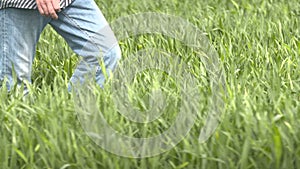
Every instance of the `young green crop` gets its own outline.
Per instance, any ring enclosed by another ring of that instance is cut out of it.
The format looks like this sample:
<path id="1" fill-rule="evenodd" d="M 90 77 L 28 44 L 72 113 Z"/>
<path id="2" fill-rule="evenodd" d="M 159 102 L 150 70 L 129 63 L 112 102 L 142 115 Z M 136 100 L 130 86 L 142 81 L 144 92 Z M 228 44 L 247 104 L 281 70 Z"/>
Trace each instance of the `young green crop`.
<path id="1" fill-rule="evenodd" d="M 286 1 L 260 0 L 248 1 L 244 0 L 202 1 L 193 0 L 185 1 L 170 0 L 160 1 L 133 1 L 102 0 L 96 2 L 110 23 L 119 17 L 140 12 L 146 12 L 151 11 L 179 16 L 186 19 L 205 33 L 218 52 L 220 63 L 225 68 L 227 96 L 225 101 L 226 105 L 221 123 L 212 137 L 203 144 L 198 143 L 199 130 L 205 122 L 205 112 L 210 92 L 204 77 L 198 81 L 202 106 L 199 109 L 197 122 L 187 137 L 170 151 L 154 157 L 139 159 L 123 158 L 105 151 L 98 146 L 86 135 L 79 122 L 74 107 L 73 95 L 67 92 L 67 83 L 79 59 L 67 46 L 63 39 L 56 34 L 50 27 L 46 28 L 39 42 L 33 67 L 33 84 L 29 86 L 30 94 L 24 98 L 18 88 L 9 93 L 2 87 L 0 93 L 0 168 L 101 168 L 105 169 L 110 168 L 130 169 L 135 168 L 187 168 L 191 169 L 224 168 L 300 168 L 300 113 L 300 34 L 299 30 L 300 5 L 297 0 Z M 176 100 L 178 100 L 178 90 L 171 80 L 159 72 L 151 71 L 145 71 L 138 75 L 130 85 L 131 93 L 130 97 L 139 109 L 147 109 L 147 95 L 152 87 L 156 85 L 164 86 L 172 103 L 158 120 L 149 125 L 134 123 L 120 116 L 113 106 L 110 93 L 110 83 L 106 84 L 104 90 L 98 89 L 98 106 L 111 126 L 121 133 L 138 137 L 149 137 L 160 133 L 170 127 L 176 116 Z M 122 50 L 123 59 L 133 52 L 145 48 L 159 48 L 177 55 L 192 65 L 191 72 L 197 77 L 202 77 L 203 71 L 200 60 L 196 59 L 193 51 L 177 41 L 161 35 L 140 35 L 119 42 Z"/>

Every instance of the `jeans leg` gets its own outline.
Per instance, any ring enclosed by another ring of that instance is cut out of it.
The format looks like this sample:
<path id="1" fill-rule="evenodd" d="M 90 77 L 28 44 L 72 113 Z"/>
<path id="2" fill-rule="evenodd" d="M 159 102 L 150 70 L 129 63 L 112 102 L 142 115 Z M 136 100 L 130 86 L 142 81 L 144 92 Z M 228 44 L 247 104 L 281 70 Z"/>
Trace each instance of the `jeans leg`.
<path id="1" fill-rule="evenodd" d="M 1 9 L 0 12 L 0 70 L 0 79 L 2 82 L 4 78 L 7 78 L 7 87 L 10 91 L 15 82 L 19 86 L 23 81 L 31 82 L 31 74 L 33 58 L 34 58 L 36 44 L 42 31 L 46 24 L 46 19 L 40 15 L 37 10 L 29 10 L 10 8 L 5 9 Z M 13 79 L 13 73 L 14 71 L 17 79 Z"/>
<path id="2" fill-rule="evenodd" d="M 95 75 L 97 77 L 93 77 L 102 88 L 105 78 L 99 65 L 99 59 L 103 59 L 107 72 L 112 71 L 115 67 L 117 63 L 121 56 L 120 48 L 116 39 L 108 23 L 101 12 L 96 4 L 93 0 L 75 0 L 72 4 L 65 9 L 59 13 L 59 17 L 58 20 L 52 20 L 50 24 L 67 42 L 72 49 L 75 53 L 82 57 L 82 59 L 71 78 L 70 83 L 75 84 L 79 82 L 82 83 L 87 79 L 84 78 L 89 78 L 91 74 Z M 69 84 L 69 91 L 71 88 Z"/>

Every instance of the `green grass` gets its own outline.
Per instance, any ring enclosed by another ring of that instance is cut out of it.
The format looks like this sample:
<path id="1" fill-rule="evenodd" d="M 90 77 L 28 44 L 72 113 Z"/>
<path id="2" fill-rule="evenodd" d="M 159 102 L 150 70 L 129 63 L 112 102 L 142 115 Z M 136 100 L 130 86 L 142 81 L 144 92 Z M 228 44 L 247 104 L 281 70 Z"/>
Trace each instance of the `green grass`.
<path id="1" fill-rule="evenodd" d="M 226 77 L 228 94 L 225 101 L 226 105 L 222 118 L 222 122 L 214 134 L 207 142 L 202 144 L 198 143 L 199 130 L 204 123 L 205 117 L 206 104 L 199 108 L 198 120 L 187 137 L 170 151 L 154 157 L 141 159 L 124 158 L 110 153 L 100 148 L 86 135 L 81 126 L 76 115 L 73 98 L 67 91 L 67 84 L 70 77 L 78 60 L 76 55 L 71 51 L 63 40 L 51 28 L 47 27 L 39 42 L 32 75 L 33 83 L 30 87 L 30 93 L 26 98 L 22 97 L 21 92 L 17 89 L 9 93 L 3 87 L 0 92 L 0 168 L 101 168 L 105 169 L 110 168 L 130 169 L 135 168 L 188 168 L 192 169 L 223 168 L 280 168 L 285 169 L 300 168 L 300 105 L 300 34 L 299 30 L 300 4 L 297 0 L 286 1 L 280 0 L 256 0 L 248 1 L 244 0 L 236 1 L 232 0 L 200 1 L 195 0 L 183 1 L 174 0 L 152 1 L 133 1 L 102 0 L 96 2 L 110 23 L 119 17 L 140 12 L 158 12 L 179 16 L 188 20 L 205 33 L 218 52 L 220 64 L 224 67 Z M 115 129 L 122 133 L 135 136 L 149 136 L 157 134 L 169 127 L 175 116 L 176 106 L 170 106 L 159 121 L 147 126 L 133 123 L 120 117 L 111 104 L 109 88 L 109 83 L 104 90 L 99 90 L 99 108 L 105 110 L 104 115 Z M 154 47 L 176 54 L 192 64 L 192 70 L 195 75 L 199 76 L 203 74 L 200 61 L 196 59 L 192 52 L 179 42 L 160 35 L 140 35 L 120 42 L 124 59 L 139 49 Z M 132 84 L 132 99 L 136 96 L 138 100 L 150 91 L 146 84 L 156 77 L 156 84 L 165 85 L 161 80 L 159 73 L 148 71 L 138 76 Z M 208 102 L 210 93 L 206 81 L 200 78 L 198 82 L 202 103 Z M 170 83 L 166 87 L 170 94 L 170 99 L 177 99 L 177 87 Z M 137 103 L 137 107 L 142 107 Z"/>

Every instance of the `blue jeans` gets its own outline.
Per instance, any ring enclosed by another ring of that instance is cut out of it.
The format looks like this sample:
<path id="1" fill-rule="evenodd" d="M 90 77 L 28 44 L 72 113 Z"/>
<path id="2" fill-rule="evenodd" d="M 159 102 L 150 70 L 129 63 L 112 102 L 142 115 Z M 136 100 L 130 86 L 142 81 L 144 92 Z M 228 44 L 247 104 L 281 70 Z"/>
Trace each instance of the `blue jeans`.
<path id="1" fill-rule="evenodd" d="M 31 83 L 31 77 L 32 63 L 34 58 L 36 45 L 39 39 L 41 33 L 47 24 L 50 24 L 54 29 L 59 34 L 63 37 L 74 52 L 80 56 L 82 56 L 82 59 L 77 66 L 70 80 L 68 89 L 71 90 L 71 84 L 83 83 L 88 75 L 93 74 L 96 81 L 101 87 L 105 80 L 105 76 L 103 74 L 99 64 L 99 58 L 103 60 L 107 73 L 113 70 L 121 56 L 120 47 L 119 49 L 118 43 L 112 31 L 103 15 L 93 0 L 75 0 L 72 4 L 58 13 L 58 19 L 56 20 L 46 17 L 40 15 L 38 10 L 31 10 L 10 8 L 2 9 L 0 11 L 0 81 L 7 77 L 7 86 L 9 91 L 14 83 L 21 84 L 25 81 Z M 15 71 L 17 80 L 15 83 L 13 80 L 13 71 Z"/>

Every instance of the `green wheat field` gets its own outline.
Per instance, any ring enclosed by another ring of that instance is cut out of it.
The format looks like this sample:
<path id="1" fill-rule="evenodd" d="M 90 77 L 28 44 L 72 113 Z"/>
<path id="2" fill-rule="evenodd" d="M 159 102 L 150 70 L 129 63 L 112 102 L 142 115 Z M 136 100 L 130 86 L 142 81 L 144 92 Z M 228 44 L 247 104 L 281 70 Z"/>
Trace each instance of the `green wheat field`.
<path id="1" fill-rule="evenodd" d="M 296 0 L 184 0 L 139 0 L 97 0 L 96 2 L 106 18 L 111 23 L 120 17 L 143 12 L 155 12 L 173 15 L 185 19 L 197 27 L 205 34 L 219 55 L 219 62 L 225 73 L 227 93 L 224 100 L 225 105 L 222 114 L 221 122 L 213 135 L 204 143 L 198 143 L 199 132 L 205 121 L 212 92 L 209 87 L 205 70 L 193 51 L 183 44 L 166 36 L 154 34 L 139 35 L 119 41 L 122 52 L 121 62 L 132 53 L 142 49 L 157 48 L 175 54 L 191 65 L 191 72 L 197 79 L 201 101 L 196 122 L 187 136 L 171 150 L 156 156 L 138 159 L 121 157 L 104 150 L 86 135 L 78 119 L 74 104 L 74 95 L 67 92 L 67 84 L 79 59 L 77 55 L 73 53 L 64 40 L 50 27 L 46 27 L 38 44 L 32 72 L 32 85 L 29 85 L 30 92 L 26 97 L 22 97 L 22 89 L 15 88 L 9 93 L 3 85 L 0 92 L 0 169 L 67 169 L 71 168 L 94 169 L 179 169 L 183 168 L 192 169 L 295 169 L 300 168 L 300 2 Z M 98 106 L 111 126 L 116 130 L 126 135 L 137 137 L 149 137 L 160 133 L 170 127 L 177 114 L 176 100 L 180 99 L 178 89 L 171 79 L 157 71 L 147 71 L 139 73 L 130 85 L 130 99 L 140 110 L 147 109 L 147 100 L 143 97 L 148 94 L 150 86 L 163 86 L 169 97 L 170 104 L 159 119 L 151 124 L 147 125 L 132 122 L 120 116 L 113 106 L 110 82 L 106 83 L 104 89 L 96 88 Z"/>

